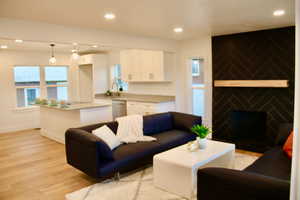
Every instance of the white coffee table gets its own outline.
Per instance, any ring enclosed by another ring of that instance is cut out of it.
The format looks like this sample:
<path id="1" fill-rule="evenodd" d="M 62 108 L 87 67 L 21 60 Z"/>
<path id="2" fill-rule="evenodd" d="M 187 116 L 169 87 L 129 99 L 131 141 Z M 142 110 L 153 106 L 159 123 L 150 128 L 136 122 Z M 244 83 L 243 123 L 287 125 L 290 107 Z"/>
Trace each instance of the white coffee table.
<path id="1" fill-rule="evenodd" d="M 194 152 L 189 152 L 186 147 L 186 144 L 161 153 L 154 156 L 153 165 L 154 181 L 154 185 L 162 189 L 167 191 L 189 199 L 193 198 L 196 194 L 197 178 L 197 172 L 199 168 L 212 167 L 219 167 L 232 168 L 234 167 L 234 163 L 235 145 L 233 144 L 208 140 L 206 149 L 202 150 L 198 150 Z"/>

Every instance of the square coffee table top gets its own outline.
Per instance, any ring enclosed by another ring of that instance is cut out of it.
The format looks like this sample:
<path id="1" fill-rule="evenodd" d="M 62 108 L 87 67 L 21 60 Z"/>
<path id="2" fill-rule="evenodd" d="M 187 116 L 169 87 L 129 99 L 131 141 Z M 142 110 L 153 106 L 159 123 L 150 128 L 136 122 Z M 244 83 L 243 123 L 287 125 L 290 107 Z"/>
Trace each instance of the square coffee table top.
<path id="1" fill-rule="evenodd" d="M 187 144 L 182 145 L 164 152 L 157 154 L 154 156 L 154 160 L 162 160 L 160 161 L 171 163 L 175 165 L 179 165 L 185 167 L 191 168 L 195 167 L 195 165 L 199 166 L 204 165 L 221 156 L 231 151 L 235 150 L 235 145 L 230 143 L 218 142 L 220 141 L 207 140 L 207 145 L 206 149 L 198 149 L 197 151 L 191 152 L 187 149 Z"/>

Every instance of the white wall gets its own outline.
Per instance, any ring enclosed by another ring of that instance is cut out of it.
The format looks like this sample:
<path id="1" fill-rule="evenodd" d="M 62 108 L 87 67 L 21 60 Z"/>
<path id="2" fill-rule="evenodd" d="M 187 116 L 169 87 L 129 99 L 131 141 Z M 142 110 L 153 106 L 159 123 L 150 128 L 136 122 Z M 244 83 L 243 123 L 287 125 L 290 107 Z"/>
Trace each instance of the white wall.
<path id="1" fill-rule="evenodd" d="M 177 102 L 178 110 L 184 112 L 192 113 L 192 77 L 191 68 L 188 62 L 191 58 L 204 58 L 204 79 L 206 95 L 205 98 L 205 114 L 204 123 L 207 125 L 212 126 L 212 59 L 211 40 L 211 36 L 202 36 L 197 39 L 193 40 L 182 41 L 180 45 L 180 56 L 178 57 L 179 67 L 177 71 L 177 82 L 176 86 Z"/>
<path id="2" fill-rule="evenodd" d="M 38 52 L 20 51 L 16 51 L 2 50 L 0 53 L 0 95 L 0 108 L 1 112 L 0 121 L 0 133 L 33 128 L 39 128 L 39 109 L 16 109 L 16 90 L 14 84 L 13 66 L 18 65 L 48 65 L 49 56 L 49 52 Z M 57 65 L 69 65 L 69 55 L 60 54 L 56 54 L 57 61 Z"/>

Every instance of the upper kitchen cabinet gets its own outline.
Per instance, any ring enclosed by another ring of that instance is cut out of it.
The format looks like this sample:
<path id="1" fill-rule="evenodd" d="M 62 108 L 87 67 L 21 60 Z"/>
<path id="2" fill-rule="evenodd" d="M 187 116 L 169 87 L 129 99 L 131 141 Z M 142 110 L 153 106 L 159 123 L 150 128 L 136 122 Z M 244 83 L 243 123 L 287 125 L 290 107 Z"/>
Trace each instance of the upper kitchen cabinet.
<path id="1" fill-rule="evenodd" d="M 84 65 L 93 64 L 94 57 L 97 55 L 94 54 L 86 54 L 88 55 L 84 55 L 80 56 L 79 61 L 78 59 L 78 64 L 80 65 Z"/>
<path id="2" fill-rule="evenodd" d="M 132 49 L 130 50 L 122 50 L 120 53 L 120 60 L 122 68 L 122 80 L 129 82 L 163 82 L 167 81 L 168 82 L 172 81 L 172 73 L 175 61 L 174 62 L 175 57 L 173 53 L 170 53 L 161 51 L 141 50 Z"/>

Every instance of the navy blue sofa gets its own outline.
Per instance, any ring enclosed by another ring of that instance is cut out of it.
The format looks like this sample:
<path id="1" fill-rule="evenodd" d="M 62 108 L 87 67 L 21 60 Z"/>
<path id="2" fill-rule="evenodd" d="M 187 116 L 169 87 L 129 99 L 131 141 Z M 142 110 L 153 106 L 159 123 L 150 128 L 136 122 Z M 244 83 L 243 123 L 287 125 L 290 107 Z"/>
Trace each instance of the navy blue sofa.
<path id="1" fill-rule="evenodd" d="M 156 154 L 186 143 L 195 139 L 195 134 L 191 133 L 190 129 L 193 125 L 202 123 L 201 117 L 182 113 L 172 112 L 165 113 L 143 116 L 144 130 L 144 135 L 155 137 L 158 141 L 148 142 L 142 142 L 127 144 L 123 144 L 112 151 L 104 141 L 92 134 L 92 131 L 106 124 L 115 134 L 117 132 L 118 122 L 111 122 L 98 124 L 77 128 L 72 128 L 66 131 L 65 137 L 67 162 L 74 167 L 94 178 L 105 178 L 110 177 L 119 172 L 126 172 L 138 168 L 147 164 L 152 163 L 153 157 Z"/>

